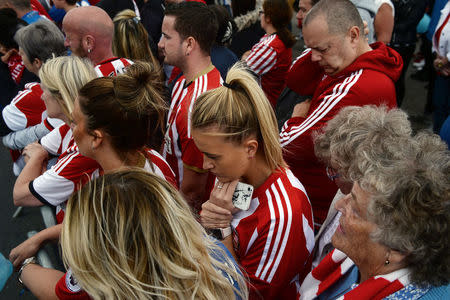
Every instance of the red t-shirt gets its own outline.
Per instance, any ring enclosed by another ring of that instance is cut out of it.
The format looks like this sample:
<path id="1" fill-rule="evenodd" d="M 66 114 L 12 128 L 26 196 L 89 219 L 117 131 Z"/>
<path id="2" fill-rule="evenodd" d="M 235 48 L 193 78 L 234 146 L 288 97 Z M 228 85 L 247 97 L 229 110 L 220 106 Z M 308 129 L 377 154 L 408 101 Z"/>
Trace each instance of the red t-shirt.
<path id="1" fill-rule="evenodd" d="M 191 135 L 191 128 L 190 118 L 195 100 L 204 92 L 218 87 L 222 85 L 222 80 L 219 71 L 212 65 L 211 69 L 206 73 L 198 77 L 190 83 L 186 83 L 184 75 L 179 78 L 175 84 L 172 93 L 171 107 L 168 114 L 167 123 L 167 128 L 165 136 L 165 141 L 163 149 L 163 156 L 167 161 L 174 172 L 176 177 L 179 188 L 183 179 L 183 168 L 186 167 L 198 172 L 207 172 L 203 167 L 203 155 L 195 145 Z M 212 176 L 208 181 L 207 192 L 213 184 Z M 200 209 L 201 203 L 196 204 L 196 209 Z"/>
<path id="2" fill-rule="evenodd" d="M 125 73 L 127 67 L 134 63 L 130 60 L 125 58 L 120 58 L 115 57 L 111 58 L 101 62 L 95 66 L 95 73 L 96 71 L 98 77 L 110 77 L 115 76 L 119 74 Z"/>

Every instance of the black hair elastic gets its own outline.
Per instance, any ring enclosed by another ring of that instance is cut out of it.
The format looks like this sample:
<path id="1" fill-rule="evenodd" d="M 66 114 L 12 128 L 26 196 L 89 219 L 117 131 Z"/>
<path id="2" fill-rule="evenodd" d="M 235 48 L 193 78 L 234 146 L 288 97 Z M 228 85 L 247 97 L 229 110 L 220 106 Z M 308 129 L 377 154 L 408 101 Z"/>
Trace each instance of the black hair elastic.
<path id="1" fill-rule="evenodd" d="M 234 90 L 235 89 L 235 85 L 231 84 L 228 84 L 228 83 L 224 81 L 223 83 L 224 84 L 222 85 L 226 87 Z"/>

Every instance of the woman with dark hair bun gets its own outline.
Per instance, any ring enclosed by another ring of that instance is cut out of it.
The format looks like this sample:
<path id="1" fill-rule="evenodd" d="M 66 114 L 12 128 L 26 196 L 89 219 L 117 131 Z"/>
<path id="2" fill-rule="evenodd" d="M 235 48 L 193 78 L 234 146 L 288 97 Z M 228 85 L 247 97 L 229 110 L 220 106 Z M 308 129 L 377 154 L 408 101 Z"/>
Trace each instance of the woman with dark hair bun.
<path id="1" fill-rule="evenodd" d="M 261 76 L 261 83 L 263 90 L 274 108 L 276 102 L 284 87 L 286 75 L 292 60 L 292 48 L 296 41 L 294 37 L 289 30 L 288 26 L 292 17 L 292 9 L 287 0 L 264 0 L 262 9 L 260 12 L 261 21 L 261 26 L 266 33 L 257 44 L 254 45 L 250 51 L 245 53 L 242 57 L 253 72 Z"/>
<path id="2" fill-rule="evenodd" d="M 152 141 L 163 125 L 166 109 L 166 103 L 162 95 L 163 87 L 158 67 L 144 62 L 138 62 L 128 67 L 126 73 L 116 77 L 107 77 L 97 78 L 88 83 L 82 88 L 76 101 L 73 113 L 73 123 L 72 127 L 74 138 L 82 154 L 97 161 L 105 173 L 127 166 L 141 167 L 160 176 L 176 186 L 174 174 L 170 167 L 160 155 L 149 147 L 159 143 Z"/>

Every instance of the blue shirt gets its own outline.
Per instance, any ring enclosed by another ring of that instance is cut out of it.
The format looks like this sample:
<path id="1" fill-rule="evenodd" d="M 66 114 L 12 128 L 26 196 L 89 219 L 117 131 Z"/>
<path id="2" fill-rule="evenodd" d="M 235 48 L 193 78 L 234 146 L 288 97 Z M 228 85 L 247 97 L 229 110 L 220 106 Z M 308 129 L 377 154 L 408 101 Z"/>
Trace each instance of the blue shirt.
<path id="1" fill-rule="evenodd" d="M 359 271 L 356 265 L 354 265 L 344 274 L 343 274 L 341 278 L 317 297 L 321 300 L 330 299 L 337 299 L 357 286 L 356 282 L 357 283 L 359 279 Z"/>
<path id="2" fill-rule="evenodd" d="M 23 20 L 29 24 L 35 23 L 36 22 L 40 20 L 48 20 L 48 19 L 43 17 L 36 11 L 32 10 L 26 14 L 21 18 Z"/>

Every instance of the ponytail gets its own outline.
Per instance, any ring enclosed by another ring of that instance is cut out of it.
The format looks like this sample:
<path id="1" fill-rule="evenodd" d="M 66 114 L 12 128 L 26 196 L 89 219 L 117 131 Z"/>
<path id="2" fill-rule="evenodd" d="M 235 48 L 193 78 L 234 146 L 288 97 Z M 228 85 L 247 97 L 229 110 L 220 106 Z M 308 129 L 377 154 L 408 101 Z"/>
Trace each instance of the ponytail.
<path id="1" fill-rule="evenodd" d="M 236 63 L 228 72 L 224 86 L 209 91 L 202 94 L 195 102 L 191 118 L 192 129 L 197 129 L 206 128 L 212 126 L 217 126 L 222 135 L 228 140 L 238 143 L 253 135 L 257 138 L 265 157 L 267 163 L 271 170 L 286 166 L 283 159 L 281 146 L 279 140 L 278 130 L 276 118 L 270 103 L 262 90 L 256 81 L 247 69 L 240 63 Z"/>

